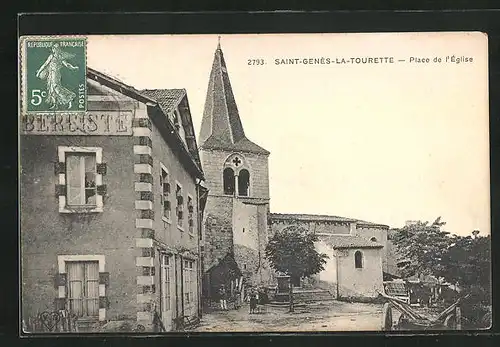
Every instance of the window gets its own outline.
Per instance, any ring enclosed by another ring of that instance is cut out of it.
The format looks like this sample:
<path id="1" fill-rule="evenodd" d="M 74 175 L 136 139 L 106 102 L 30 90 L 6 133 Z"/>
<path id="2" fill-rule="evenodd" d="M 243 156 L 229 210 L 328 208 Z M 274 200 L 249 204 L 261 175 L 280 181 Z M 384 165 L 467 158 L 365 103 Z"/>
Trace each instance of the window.
<path id="1" fill-rule="evenodd" d="M 182 229 L 183 227 L 183 206 L 184 202 L 182 192 L 182 187 L 178 184 L 177 183 L 176 189 L 177 209 L 177 223 L 178 227 Z"/>
<path id="2" fill-rule="evenodd" d="M 103 168 L 106 165 L 102 163 L 102 149 L 97 147 L 72 147 L 60 146 L 58 149 L 58 157 L 59 161 L 58 165 L 59 179 L 59 212 L 72 213 L 80 211 L 91 212 L 102 212 L 104 190 L 105 186 L 102 186 Z"/>
<path id="3" fill-rule="evenodd" d="M 188 229 L 190 234 L 193 234 L 194 232 L 194 209 L 193 200 L 191 196 L 188 196 Z"/>
<path id="4" fill-rule="evenodd" d="M 194 261 L 192 260 L 184 260 L 184 269 L 183 273 L 184 287 L 184 297 L 185 303 L 192 303 L 194 300 L 194 293 L 196 281 L 195 280 Z"/>
<path id="5" fill-rule="evenodd" d="M 363 256 L 361 251 L 356 251 L 354 255 L 355 259 L 355 267 L 356 269 L 360 269 L 363 268 Z"/>
<path id="6" fill-rule="evenodd" d="M 68 281 L 68 302 L 70 311 L 79 317 L 95 317 L 99 316 L 99 261 L 70 261 L 66 263 L 66 269 Z"/>
<path id="7" fill-rule="evenodd" d="M 166 255 L 167 254 L 162 254 L 161 259 L 161 274 L 160 272 L 161 280 L 161 301 L 160 303 L 161 307 L 161 311 L 163 312 L 171 310 L 171 273 L 170 260 L 170 256 Z"/>
<path id="8" fill-rule="evenodd" d="M 243 169 L 239 172 L 238 181 L 238 192 L 240 196 L 248 196 L 249 194 L 249 189 L 250 175 L 248 171 L 249 170 Z"/>
<path id="9" fill-rule="evenodd" d="M 162 165 L 160 177 L 161 201 L 162 211 L 162 219 L 166 221 L 170 221 L 171 217 L 171 210 L 170 193 L 170 189 L 169 176 L 167 171 L 165 167 Z"/>
<path id="10" fill-rule="evenodd" d="M 67 154 L 66 161 L 67 193 L 67 206 L 96 206 L 96 197 L 97 193 L 96 180 L 96 176 L 97 172 L 96 167 L 96 160 L 95 153 L 73 153 Z"/>
<path id="11" fill-rule="evenodd" d="M 377 242 L 377 241 L 376 237 L 373 237 L 369 239 L 373 242 Z"/>
<path id="12" fill-rule="evenodd" d="M 227 195 L 233 195 L 235 191 L 235 179 L 234 170 L 230 168 L 225 168 L 223 172 L 223 184 L 224 194 Z"/>

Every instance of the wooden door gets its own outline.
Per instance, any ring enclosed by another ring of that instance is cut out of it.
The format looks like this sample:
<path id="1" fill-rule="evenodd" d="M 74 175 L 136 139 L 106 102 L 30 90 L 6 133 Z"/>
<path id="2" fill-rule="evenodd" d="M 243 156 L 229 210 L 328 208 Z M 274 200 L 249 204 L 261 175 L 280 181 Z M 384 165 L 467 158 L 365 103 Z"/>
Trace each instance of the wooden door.
<path id="1" fill-rule="evenodd" d="M 169 255 L 165 254 L 161 256 L 160 289 L 160 294 L 161 298 L 160 302 L 161 310 L 161 317 L 166 330 L 168 331 L 172 330 L 172 320 L 174 311 L 175 299 L 175 287 L 173 262 L 173 258 Z"/>

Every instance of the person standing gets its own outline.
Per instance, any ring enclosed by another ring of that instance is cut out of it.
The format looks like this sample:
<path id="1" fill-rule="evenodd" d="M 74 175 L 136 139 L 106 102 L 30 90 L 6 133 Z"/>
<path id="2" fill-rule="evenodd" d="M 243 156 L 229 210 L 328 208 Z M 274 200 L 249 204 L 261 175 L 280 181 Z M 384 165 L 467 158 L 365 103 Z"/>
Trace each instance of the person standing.
<path id="1" fill-rule="evenodd" d="M 249 295 L 250 309 L 250 314 L 256 313 L 257 309 L 258 300 L 258 296 L 257 291 L 253 288 L 252 288 Z"/>
<path id="2" fill-rule="evenodd" d="M 222 284 L 219 290 L 219 294 L 221 309 L 223 310 L 227 310 L 227 293 L 224 284 Z"/>
<path id="3" fill-rule="evenodd" d="M 240 299 L 241 301 L 241 293 L 237 287 L 235 290 L 235 292 L 234 305 L 236 310 L 240 308 L 241 306 Z"/>

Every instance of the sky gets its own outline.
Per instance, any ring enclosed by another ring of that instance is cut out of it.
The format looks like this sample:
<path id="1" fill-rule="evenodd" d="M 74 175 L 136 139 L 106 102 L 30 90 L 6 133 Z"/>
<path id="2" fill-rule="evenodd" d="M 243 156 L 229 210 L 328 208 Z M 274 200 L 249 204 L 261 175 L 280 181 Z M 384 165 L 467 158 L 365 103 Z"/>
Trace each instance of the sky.
<path id="1" fill-rule="evenodd" d="M 271 212 L 325 214 L 355 218 L 397 227 L 403 226 L 406 220 L 432 221 L 439 216 L 447 223 L 444 229 L 455 234 L 466 235 L 476 228 L 484 235 L 490 233 L 487 37 L 480 33 L 407 33 L 403 34 L 338 34 L 222 35 L 220 41 L 245 133 L 249 139 L 270 151 L 269 163 Z M 210 72 L 218 39 L 217 35 L 145 35 L 139 36 L 89 36 L 87 58 L 88 66 L 111 75 L 136 88 L 186 88 L 195 130 L 199 133 Z M 274 59 L 319 58 L 334 59 L 393 57 L 394 64 L 276 64 Z M 446 56 L 473 58 L 472 62 L 446 62 Z M 265 65 L 249 65 L 249 59 L 263 60 Z M 428 57 L 430 62 L 413 62 Z M 437 56 L 442 62 L 432 62 Z"/>

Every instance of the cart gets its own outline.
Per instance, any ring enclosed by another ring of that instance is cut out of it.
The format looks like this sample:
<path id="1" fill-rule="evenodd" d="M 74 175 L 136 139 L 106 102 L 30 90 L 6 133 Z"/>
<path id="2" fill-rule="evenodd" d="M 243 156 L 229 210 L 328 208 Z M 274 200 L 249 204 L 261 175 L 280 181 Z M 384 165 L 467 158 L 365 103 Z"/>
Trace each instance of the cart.
<path id="1" fill-rule="evenodd" d="M 460 304 L 462 300 L 466 299 L 469 295 L 458 299 L 457 301 L 441 312 L 437 317 L 432 319 L 419 314 L 412 309 L 409 304 L 402 300 L 379 292 L 379 295 L 386 299 L 382 312 L 382 330 L 386 331 L 397 330 L 461 330 L 461 317 Z M 397 324 L 393 324 L 393 318 L 392 311 L 393 307 L 398 310 L 401 314 L 398 320 Z"/>

